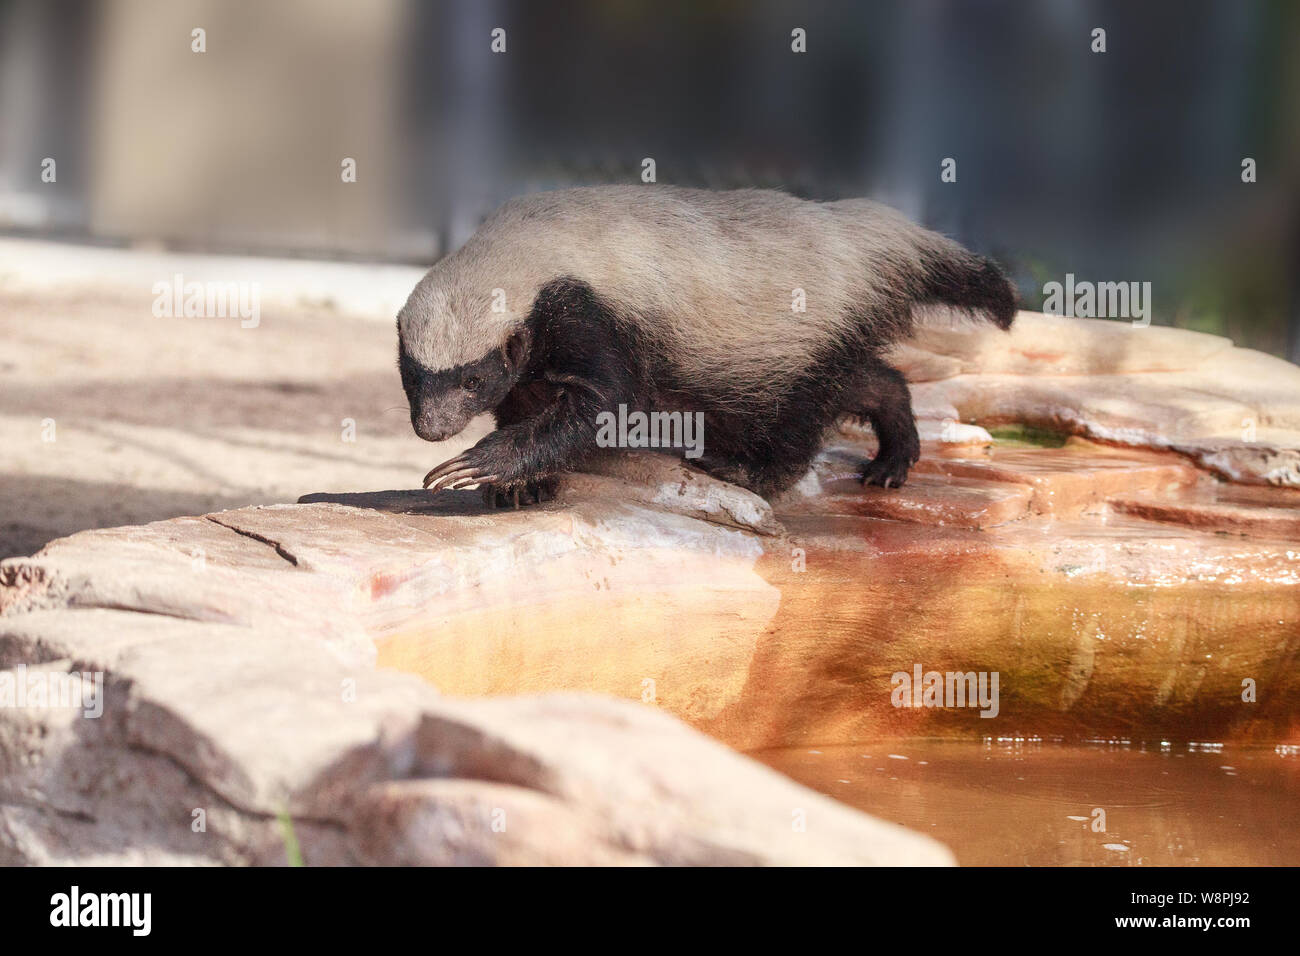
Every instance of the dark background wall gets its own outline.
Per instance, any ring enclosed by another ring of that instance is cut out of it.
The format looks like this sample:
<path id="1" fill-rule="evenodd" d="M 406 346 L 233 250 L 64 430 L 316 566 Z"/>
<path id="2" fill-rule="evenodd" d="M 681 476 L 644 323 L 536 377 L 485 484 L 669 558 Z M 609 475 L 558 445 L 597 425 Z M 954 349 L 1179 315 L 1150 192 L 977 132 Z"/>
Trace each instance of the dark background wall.
<path id="1" fill-rule="evenodd" d="M 1031 307 L 1048 279 L 1151 281 L 1156 321 L 1229 334 L 1239 342 L 1300 359 L 1300 3 L 1272 0 L 775 2 L 622 0 L 383 2 L 208 0 L 4 0 L 0 5 L 0 226 L 12 232 L 111 242 L 159 241 L 180 247 L 423 262 L 460 242 L 498 201 L 514 193 L 579 183 L 639 182 L 643 158 L 655 159 L 658 182 L 716 187 L 772 186 L 819 199 L 870 194 L 1010 264 Z M 40 159 L 59 156 L 59 183 L 40 183 Z M 358 182 L 340 182 L 341 158 L 357 158 Z M 207 53 L 190 51 L 190 30 L 207 30 Z M 1240 180 L 1244 157 L 1257 160 L 1258 182 Z M 791 29 L 807 32 L 807 53 L 791 52 Z M 957 182 L 940 181 L 940 162 L 957 160 Z M 491 30 L 506 30 L 506 53 L 491 52 Z M 1093 53 L 1091 31 L 1105 28 L 1107 52 Z"/>

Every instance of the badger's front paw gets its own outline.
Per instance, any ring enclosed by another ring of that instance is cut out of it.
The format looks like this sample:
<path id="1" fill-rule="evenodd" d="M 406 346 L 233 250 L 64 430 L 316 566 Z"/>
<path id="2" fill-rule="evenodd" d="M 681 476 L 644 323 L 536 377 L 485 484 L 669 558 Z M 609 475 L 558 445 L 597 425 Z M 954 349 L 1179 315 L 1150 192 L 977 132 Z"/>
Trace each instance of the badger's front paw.
<path id="1" fill-rule="evenodd" d="M 437 466 L 426 475 L 423 486 L 433 492 L 463 488 L 472 485 L 509 485 L 523 480 L 518 455 L 514 453 L 493 433 L 465 452 Z"/>

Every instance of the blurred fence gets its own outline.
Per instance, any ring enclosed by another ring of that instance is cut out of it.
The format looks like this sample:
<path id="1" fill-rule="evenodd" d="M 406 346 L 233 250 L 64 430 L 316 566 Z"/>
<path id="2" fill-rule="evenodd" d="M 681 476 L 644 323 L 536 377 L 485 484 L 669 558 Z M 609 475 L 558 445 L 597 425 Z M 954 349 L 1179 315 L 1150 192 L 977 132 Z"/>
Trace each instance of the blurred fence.
<path id="1" fill-rule="evenodd" d="M 513 193 L 580 183 L 641 181 L 644 160 L 653 159 L 657 181 L 715 187 L 774 186 L 815 198 L 870 194 L 1011 264 L 1031 306 L 1045 280 L 1065 276 L 1153 283 L 1156 319 L 1222 333 L 1300 359 L 1300 4 L 1277 0 L 1163 0 L 1145 3 L 897 0 L 871 3 L 698 2 L 418 0 L 0 0 L 0 230 L 114 242 L 155 242 L 184 248 L 426 262 L 464 239 L 492 206 Z M 1241 181 L 1243 159 L 1256 161 L 1257 182 Z M 942 160 L 955 159 L 956 182 L 940 180 Z M 795 30 L 804 31 L 806 53 L 793 50 Z M 1097 28 L 1105 30 L 1105 53 L 1094 50 Z"/>

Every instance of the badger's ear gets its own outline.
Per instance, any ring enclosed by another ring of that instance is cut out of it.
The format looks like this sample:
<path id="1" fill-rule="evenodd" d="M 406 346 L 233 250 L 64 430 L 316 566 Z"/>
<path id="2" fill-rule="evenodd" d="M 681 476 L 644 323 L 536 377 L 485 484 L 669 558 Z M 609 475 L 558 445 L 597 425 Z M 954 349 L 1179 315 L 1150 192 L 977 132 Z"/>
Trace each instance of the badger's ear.
<path id="1" fill-rule="evenodd" d="M 509 370 L 516 372 L 520 370 L 526 360 L 530 341 L 526 327 L 511 334 L 502 347 L 503 357 Z"/>

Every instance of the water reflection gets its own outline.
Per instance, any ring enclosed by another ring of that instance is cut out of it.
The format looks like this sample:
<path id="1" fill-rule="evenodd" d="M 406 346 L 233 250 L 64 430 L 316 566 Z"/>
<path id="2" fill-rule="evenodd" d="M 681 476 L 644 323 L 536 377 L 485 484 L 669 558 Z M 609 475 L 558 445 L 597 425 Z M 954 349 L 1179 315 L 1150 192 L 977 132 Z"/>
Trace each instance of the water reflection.
<path id="1" fill-rule="evenodd" d="M 1295 746 L 1236 748 L 1222 744 L 1104 740 L 1069 743 L 1026 736 L 971 742 L 897 739 L 850 747 L 761 751 L 751 756 L 810 787 L 877 816 L 931 835 L 950 846 L 962 865 L 1294 865 L 1300 861 L 1300 757 Z"/>

